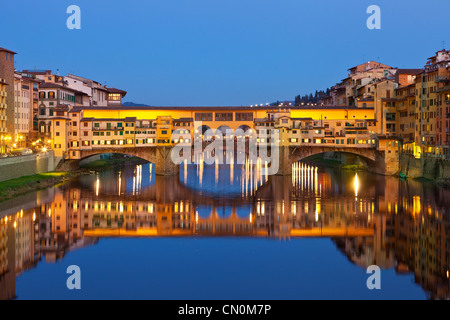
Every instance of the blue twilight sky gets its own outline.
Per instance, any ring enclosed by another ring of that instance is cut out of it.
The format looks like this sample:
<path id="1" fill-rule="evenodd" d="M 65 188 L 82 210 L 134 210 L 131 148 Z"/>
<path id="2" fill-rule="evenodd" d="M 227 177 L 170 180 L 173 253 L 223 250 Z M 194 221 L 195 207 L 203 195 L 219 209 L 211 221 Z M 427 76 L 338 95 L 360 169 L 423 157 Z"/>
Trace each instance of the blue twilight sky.
<path id="1" fill-rule="evenodd" d="M 286 99 L 293 100 L 295 95 L 308 93 L 331 86 L 347 76 L 347 68 L 369 60 L 378 60 L 394 67 L 405 68 L 419 68 L 425 64 L 427 58 L 443 48 L 443 40 L 450 49 L 450 27 L 448 20 L 450 0 L 348 0 L 344 1 L 326 0 L 98 0 L 52 0 L 34 1 L 7 1 L 0 8 L 0 46 L 17 52 L 16 65 L 17 69 L 51 69 L 63 75 L 72 73 L 129 91 L 124 100 L 154 105 L 248 105 Z M 81 8 L 81 30 L 70 30 L 66 28 L 67 6 L 75 4 Z M 370 30 L 366 27 L 367 7 L 373 4 L 381 7 L 381 30 Z"/>

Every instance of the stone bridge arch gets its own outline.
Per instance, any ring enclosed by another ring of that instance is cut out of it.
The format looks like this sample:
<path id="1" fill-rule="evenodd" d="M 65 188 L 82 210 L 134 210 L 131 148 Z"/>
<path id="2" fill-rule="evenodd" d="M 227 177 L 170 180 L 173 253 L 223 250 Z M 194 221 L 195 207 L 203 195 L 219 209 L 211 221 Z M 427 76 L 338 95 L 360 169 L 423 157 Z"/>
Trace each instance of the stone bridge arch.
<path id="1" fill-rule="evenodd" d="M 307 158 L 314 155 L 323 154 L 329 152 L 335 152 L 339 153 L 346 154 L 356 155 L 371 163 L 375 163 L 377 160 L 377 150 L 370 148 L 344 147 L 322 147 L 303 146 L 291 148 L 293 149 L 290 153 L 290 158 L 293 163 Z"/>
<path id="2" fill-rule="evenodd" d="M 346 154 L 357 155 L 367 162 L 370 171 L 375 173 L 384 175 L 395 174 L 395 172 L 390 172 L 386 168 L 386 162 L 385 151 L 380 151 L 375 148 L 359 147 L 354 146 L 350 147 L 346 147 L 344 146 L 340 147 L 318 146 L 302 146 L 298 147 L 293 147 L 289 148 L 289 155 L 285 154 L 284 159 L 286 159 L 284 165 L 286 170 L 290 170 L 293 163 L 300 161 L 314 155 L 330 152 L 336 152 Z M 280 163 L 282 160 L 280 157 Z"/>
<path id="3" fill-rule="evenodd" d="M 85 150 L 80 150 L 80 157 L 76 159 L 71 159 L 65 160 L 61 167 L 57 169 L 61 171 L 79 169 L 80 161 L 82 160 L 95 155 L 113 153 L 118 154 L 129 155 L 137 157 L 152 163 L 155 165 L 155 173 L 158 175 L 165 175 L 167 176 L 179 174 L 179 165 L 172 162 L 171 155 L 172 147 L 124 147 L 120 148 L 112 147 L 106 147 L 104 148 Z"/>

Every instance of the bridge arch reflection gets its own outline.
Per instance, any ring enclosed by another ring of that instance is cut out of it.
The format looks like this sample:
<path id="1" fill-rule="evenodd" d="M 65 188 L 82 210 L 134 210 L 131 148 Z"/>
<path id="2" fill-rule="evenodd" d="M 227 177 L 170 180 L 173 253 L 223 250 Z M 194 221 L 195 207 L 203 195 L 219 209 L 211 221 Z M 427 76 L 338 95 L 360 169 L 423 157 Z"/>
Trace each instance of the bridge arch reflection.
<path id="1" fill-rule="evenodd" d="M 376 181 L 369 175 L 358 173 L 360 187 L 356 198 L 353 182 L 355 175 L 342 172 L 332 172 L 313 168 L 313 182 L 309 185 L 293 182 L 292 177 L 272 176 L 249 198 L 211 197 L 191 189 L 182 183 L 182 178 L 168 177 L 155 177 L 151 185 L 143 187 L 140 192 L 119 194 L 114 186 L 109 189 L 100 188 L 97 194 L 95 184 L 97 175 L 86 176 L 60 187 L 41 191 L 32 204 L 26 208 L 25 203 L 15 204 L 14 212 L 0 219 L 0 243 L 5 243 L 9 252 L 20 252 L 16 257 L 0 261 L 7 264 L 2 270 L 9 270 L 0 281 L 9 281 L 17 274 L 36 265 L 36 257 L 42 257 L 51 262 L 63 257 L 67 251 L 96 243 L 102 237 L 230 237 L 234 236 L 291 239 L 298 237 L 330 237 L 336 246 L 351 262 L 364 268 L 369 264 L 377 264 L 384 268 L 395 268 L 396 273 L 414 273 L 414 278 L 432 298 L 449 298 L 448 270 L 449 260 L 450 190 L 422 184 L 415 181 L 403 182 L 391 177 L 377 177 Z M 198 206 L 208 207 L 210 212 L 198 216 L 197 211 Z M 249 208 L 249 215 L 239 214 L 239 208 Z M 128 182 L 133 180 L 122 171 L 122 179 Z M 26 235 L 19 239 L 16 234 Z"/>

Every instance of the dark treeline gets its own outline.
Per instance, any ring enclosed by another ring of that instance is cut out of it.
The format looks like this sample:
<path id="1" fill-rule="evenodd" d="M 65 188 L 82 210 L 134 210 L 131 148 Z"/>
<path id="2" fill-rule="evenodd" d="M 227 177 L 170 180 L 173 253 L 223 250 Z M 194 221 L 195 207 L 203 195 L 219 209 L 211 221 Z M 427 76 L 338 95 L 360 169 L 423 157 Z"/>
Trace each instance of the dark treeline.
<path id="1" fill-rule="evenodd" d="M 309 95 L 307 94 L 302 96 L 300 95 L 295 96 L 295 100 L 294 101 L 295 105 L 301 105 L 303 102 L 304 104 L 311 103 L 317 103 L 322 99 L 330 94 L 330 90 L 328 87 L 325 92 L 324 90 L 317 91 L 316 89 L 315 94 L 310 93 Z"/>

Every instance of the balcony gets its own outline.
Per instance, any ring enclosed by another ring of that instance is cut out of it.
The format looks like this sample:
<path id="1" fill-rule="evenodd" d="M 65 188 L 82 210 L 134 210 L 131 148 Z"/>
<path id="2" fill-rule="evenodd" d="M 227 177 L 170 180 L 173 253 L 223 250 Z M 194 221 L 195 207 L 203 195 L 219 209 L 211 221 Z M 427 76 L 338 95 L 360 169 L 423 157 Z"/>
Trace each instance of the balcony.
<path id="1" fill-rule="evenodd" d="M 5 91 L 0 91 L 0 96 L 7 97 L 7 92 Z"/>

